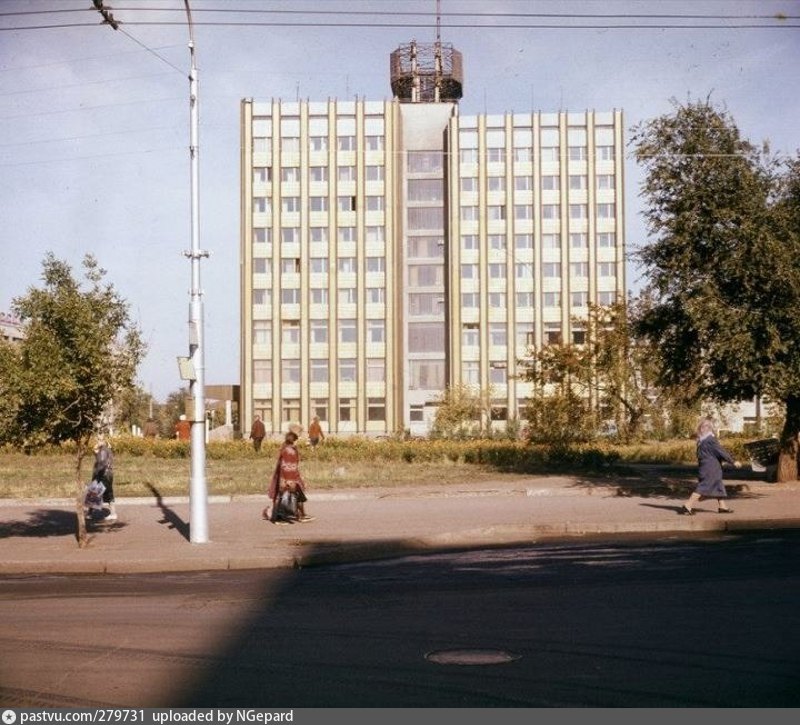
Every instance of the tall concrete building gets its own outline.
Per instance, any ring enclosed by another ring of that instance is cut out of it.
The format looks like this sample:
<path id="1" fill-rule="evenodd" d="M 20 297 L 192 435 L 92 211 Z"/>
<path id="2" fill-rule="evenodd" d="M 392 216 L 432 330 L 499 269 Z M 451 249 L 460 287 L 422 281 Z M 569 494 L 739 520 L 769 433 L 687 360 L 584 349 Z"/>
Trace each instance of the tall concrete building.
<path id="1" fill-rule="evenodd" d="M 418 436 L 427 433 L 446 387 L 465 384 L 490 395 L 494 426 L 520 416 L 533 390 L 519 376 L 521 359 L 535 346 L 581 340 L 588 303 L 610 304 L 625 293 L 622 112 L 460 114 L 461 58 L 457 51 L 438 42 L 430 46 L 404 45 L 391 55 L 392 100 L 264 101 L 245 99 L 241 105 L 241 427 L 246 436 L 255 415 L 260 415 L 271 433 L 282 433 L 290 421 L 306 423 L 317 414 L 329 434 L 378 436 L 406 431 Z"/>

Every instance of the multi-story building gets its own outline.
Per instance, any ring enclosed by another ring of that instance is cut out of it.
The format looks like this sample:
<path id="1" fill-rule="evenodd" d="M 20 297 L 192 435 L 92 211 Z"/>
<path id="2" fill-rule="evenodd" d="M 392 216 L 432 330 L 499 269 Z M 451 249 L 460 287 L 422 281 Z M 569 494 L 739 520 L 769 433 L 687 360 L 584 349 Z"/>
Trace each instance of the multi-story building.
<path id="1" fill-rule="evenodd" d="M 425 73 L 425 47 L 406 46 L 392 54 L 392 100 L 260 101 L 245 98 L 241 105 L 241 427 L 245 433 L 257 414 L 274 434 L 285 430 L 289 421 L 306 422 L 316 414 L 333 435 L 426 434 L 447 386 L 471 384 L 490 395 L 495 425 L 518 416 L 533 391 L 519 376 L 519 362 L 533 346 L 580 340 L 588 303 L 609 304 L 625 293 L 622 112 L 459 114 L 460 55 L 438 43 L 433 48 L 437 74 Z M 443 51 L 448 67 L 441 73 Z"/>
<path id="2" fill-rule="evenodd" d="M 23 326 L 19 320 L 11 315 L 0 312 L 0 338 L 10 342 L 18 342 L 24 338 Z"/>

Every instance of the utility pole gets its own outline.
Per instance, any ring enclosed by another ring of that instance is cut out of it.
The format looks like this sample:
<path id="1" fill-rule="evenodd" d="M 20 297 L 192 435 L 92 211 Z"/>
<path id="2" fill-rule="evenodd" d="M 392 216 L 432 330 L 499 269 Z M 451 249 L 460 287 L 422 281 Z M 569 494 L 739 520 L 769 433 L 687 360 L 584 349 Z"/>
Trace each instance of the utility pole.
<path id="1" fill-rule="evenodd" d="M 191 251 L 184 253 L 191 261 L 191 283 L 189 317 L 189 357 L 194 374 L 189 386 L 193 404 L 191 423 L 190 531 L 190 543 L 208 543 L 208 501 L 206 477 L 206 426 L 205 403 L 204 325 L 202 291 L 200 284 L 200 260 L 209 253 L 199 249 L 199 105 L 198 80 L 192 19 L 189 0 L 184 0 L 189 27 L 190 71 L 189 77 L 190 87 L 191 235 Z"/>
<path id="2" fill-rule="evenodd" d="M 200 284 L 200 259 L 210 256 L 199 248 L 199 107 L 198 82 L 192 19 L 189 0 L 184 0 L 189 30 L 190 70 L 190 170 L 191 192 L 191 250 L 183 253 L 191 261 L 191 280 L 189 318 L 189 358 L 178 358 L 182 378 L 190 381 L 190 391 L 192 399 L 191 434 L 190 521 L 190 543 L 208 543 L 208 501 L 206 477 L 206 422 L 205 401 L 204 326 L 202 292 Z M 115 30 L 119 30 L 119 24 L 109 9 L 104 7 L 103 0 L 93 0 L 94 6 L 102 16 L 104 24 L 108 24 Z"/>

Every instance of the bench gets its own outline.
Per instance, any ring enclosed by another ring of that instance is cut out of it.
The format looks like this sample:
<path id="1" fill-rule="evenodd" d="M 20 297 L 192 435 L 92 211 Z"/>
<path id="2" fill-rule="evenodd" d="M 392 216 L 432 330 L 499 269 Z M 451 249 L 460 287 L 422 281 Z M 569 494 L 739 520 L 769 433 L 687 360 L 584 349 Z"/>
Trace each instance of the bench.
<path id="1" fill-rule="evenodd" d="M 745 443 L 744 447 L 750 459 L 751 467 L 754 472 L 765 472 L 768 467 L 777 465 L 780 447 L 778 438 L 767 438 Z"/>

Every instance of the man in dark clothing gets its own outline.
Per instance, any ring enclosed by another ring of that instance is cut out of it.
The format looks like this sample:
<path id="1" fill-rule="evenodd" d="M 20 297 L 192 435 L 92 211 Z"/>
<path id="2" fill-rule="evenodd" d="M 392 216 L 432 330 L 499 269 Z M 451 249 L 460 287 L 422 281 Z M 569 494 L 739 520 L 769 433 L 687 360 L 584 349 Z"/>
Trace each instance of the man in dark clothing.
<path id="1" fill-rule="evenodd" d="M 103 435 L 99 435 L 94 449 L 95 457 L 92 476 L 93 480 L 101 482 L 105 486 L 105 490 L 102 495 L 104 508 L 108 508 L 109 512 L 104 521 L 113 521 L 117 520 L 117 515 L 115 507 L 115 500 L 113 488 L 113 454 L 109 445 Z"/>
<path id="2" fill-rule="evenodd" d="M 251 428 L 250 438 L 253 442 L 253 445 L 256 452 L 260 450 L 261 445 L 266 433 L 265 426 L 259 415 L 256 415 Z"/>

